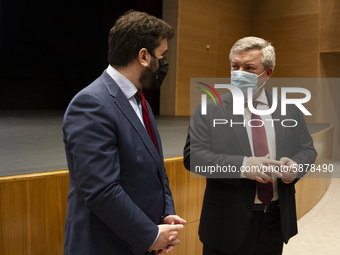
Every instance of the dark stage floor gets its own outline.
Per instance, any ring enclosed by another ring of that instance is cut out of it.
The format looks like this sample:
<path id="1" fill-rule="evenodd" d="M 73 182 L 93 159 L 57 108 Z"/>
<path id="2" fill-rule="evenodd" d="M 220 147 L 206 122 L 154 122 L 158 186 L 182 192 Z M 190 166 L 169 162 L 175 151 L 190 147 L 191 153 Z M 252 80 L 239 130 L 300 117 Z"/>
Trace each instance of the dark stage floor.
<path id="1" fill-rule="evenodd" d="M 0 110 L 0 176 L 6 176 L 62 170 L 67 169 L 61 128 L 63 115 L 63 111 L 43 110 Z M 164 154 L 165 158 L 180 157 L 185 143 L 189 121 L 189 117 L 175 117 L 159 116 L 156 118 L 162 141 Z M 311 134 L 327 128 L 330 124 L 312 123 L 307 123 Z"/>

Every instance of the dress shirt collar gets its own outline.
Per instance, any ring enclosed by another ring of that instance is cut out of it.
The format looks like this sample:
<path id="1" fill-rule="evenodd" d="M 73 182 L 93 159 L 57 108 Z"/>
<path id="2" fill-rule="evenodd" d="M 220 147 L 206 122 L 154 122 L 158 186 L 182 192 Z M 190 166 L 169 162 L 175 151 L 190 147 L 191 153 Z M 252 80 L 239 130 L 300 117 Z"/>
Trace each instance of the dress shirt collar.
<path id="1" fill-rule="evenodd" d="M 266 96 L 265 90 L 264 88 L 258 98 L 257 98 L 253 101 L 257 101 L 262 104 L 267 105 L 268 105 L 268 100 Z"/>
<path id="2" fill-rule="evenodd" d="M 128 100 L 136 94 L 137 90 L 137 89 L 131 81 L 130 81 L 124 76 L 120 73 L 114 68 L 113 68 L 110 64 L 106 70 L 106 71 L 110 76 L 117 84 L 120 88 Z"/>

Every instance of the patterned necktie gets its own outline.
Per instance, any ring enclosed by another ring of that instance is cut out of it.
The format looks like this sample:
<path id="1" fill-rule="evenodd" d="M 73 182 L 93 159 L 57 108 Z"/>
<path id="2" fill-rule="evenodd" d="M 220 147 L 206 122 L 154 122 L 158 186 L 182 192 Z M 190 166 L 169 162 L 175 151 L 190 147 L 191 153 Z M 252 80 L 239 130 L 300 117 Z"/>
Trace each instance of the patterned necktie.
<path id="1" fill-rule="evenodd" d="M 138 98 L 141 102 L 142 106 L 142 111 L 144 124 L 147 131 L 154 145 L 158 152 L 159 152 L 156 142 L 156 141 L 150 118 L 149 115 L 145 98 L 144 94 L 142 91 L 138 91 L 136 94 Z"/>
<path id="2" fill-rule="evenodd" d="M 263 157 L 270 153 L 268 147 L 266 134 L 264 125 L 260 126 L 252 127 L 253 146 L 254 150 L 254 155 L 257 157 Z M 268 205 L 271 201 L 273 197 L 273 183 L 269 182 L 264 184 L 262 183 L 257 182 L 257 187 L 259 201 L 260 200 L 264 205 Z M 261 117 L 258 115 L 252 114 L 251 119 L 254 120 L 258 120 L 262 121 Z M 255 110 L 257 107 L 258 101 L 253 102 Z"/>

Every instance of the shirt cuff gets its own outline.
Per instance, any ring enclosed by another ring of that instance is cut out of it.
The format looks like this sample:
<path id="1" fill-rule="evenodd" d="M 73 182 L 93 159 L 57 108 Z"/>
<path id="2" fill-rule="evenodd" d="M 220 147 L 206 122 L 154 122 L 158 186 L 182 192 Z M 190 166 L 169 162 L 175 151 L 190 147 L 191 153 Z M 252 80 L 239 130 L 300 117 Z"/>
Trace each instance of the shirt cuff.
<path id="1" fill-rule="evenodd" d="M 157 240 L 160 234 L 160 231 L 158 227 L 158 233 L 153 243 L 155 243 Z"/>

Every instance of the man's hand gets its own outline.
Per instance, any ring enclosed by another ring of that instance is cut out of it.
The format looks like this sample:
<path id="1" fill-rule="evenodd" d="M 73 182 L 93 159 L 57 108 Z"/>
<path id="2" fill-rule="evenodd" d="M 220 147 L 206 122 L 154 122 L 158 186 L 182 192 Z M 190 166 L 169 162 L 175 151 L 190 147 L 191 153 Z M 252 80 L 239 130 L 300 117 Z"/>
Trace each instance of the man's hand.
<path id="1" fill-rule="evenodd" d="M 297 166 L 298 166 L 296 162 L 295 162 L 289 158 L 285 157 L 283 157 L 279 160 L 285 165 L 282 168 L 281 172 L 283 175 L 281 178 L 282 181 L 286 184 L 288 184 L 294 181 L 295 180 L 298 173 Z"/>
<path id="2" fill-rule="evenodd" d="M 165 253 L 169 253 L 174 247 L 174 246 L 179 244 L 181 240 L 177 239 L 178 235 L 179 234 L 177 233 L 185 227 L 181 224 L 172 225 L 168 224 L 161 224 L 163 225 L 158 225 L 159 231 L 159 235 L 157 240 L 153 243 L 149 249 L 149 251 L 155 250 L 158 251 L 157 254 L 161 254 L 163 249 L 164 251 L 165 249 Z"/>
<path id="3" fill-rule="evenodd" d="M 178 216 L 176 215 L 170 215 L 166 216 L 163 220 L 164 224 L 168 224 L 172 225 L 179 224 L 185 225 L 186 223 L 186 221 Z"/>
<path id="4" fill-rule="evenodd" d="M 178 216 L 176 215 L 167 215 L 163 220 L 164 223 L 167 224 L 171 225 L 180 224 L 185 225 L 186 223 L 186 221 Z M 165 251 L 165 253 L 169 253 L 175 247 L 171 245 L 170 246 L 169 245 Z M 161 254 L 163 251 L 163 249 L 161 249 L 157 251 L 157 255 Z"/>
<path id="5" fill-rule="evenodd" d="M 274 178 L 272 176 L 276 176 L 280 178 L 284 175 L 278 171 L 277 172 L 273 166 L 277 166 L 281 167 L 283 164 L 282 162 L 270 159 L 269 154 L 264 157 L 248 157 L 246 163 L 246 169 L 243 173 L 246 178 L 262 183 L 274 182 Z M 267 174 L 271 174 L 271 176 L 270 176 Z"/>

